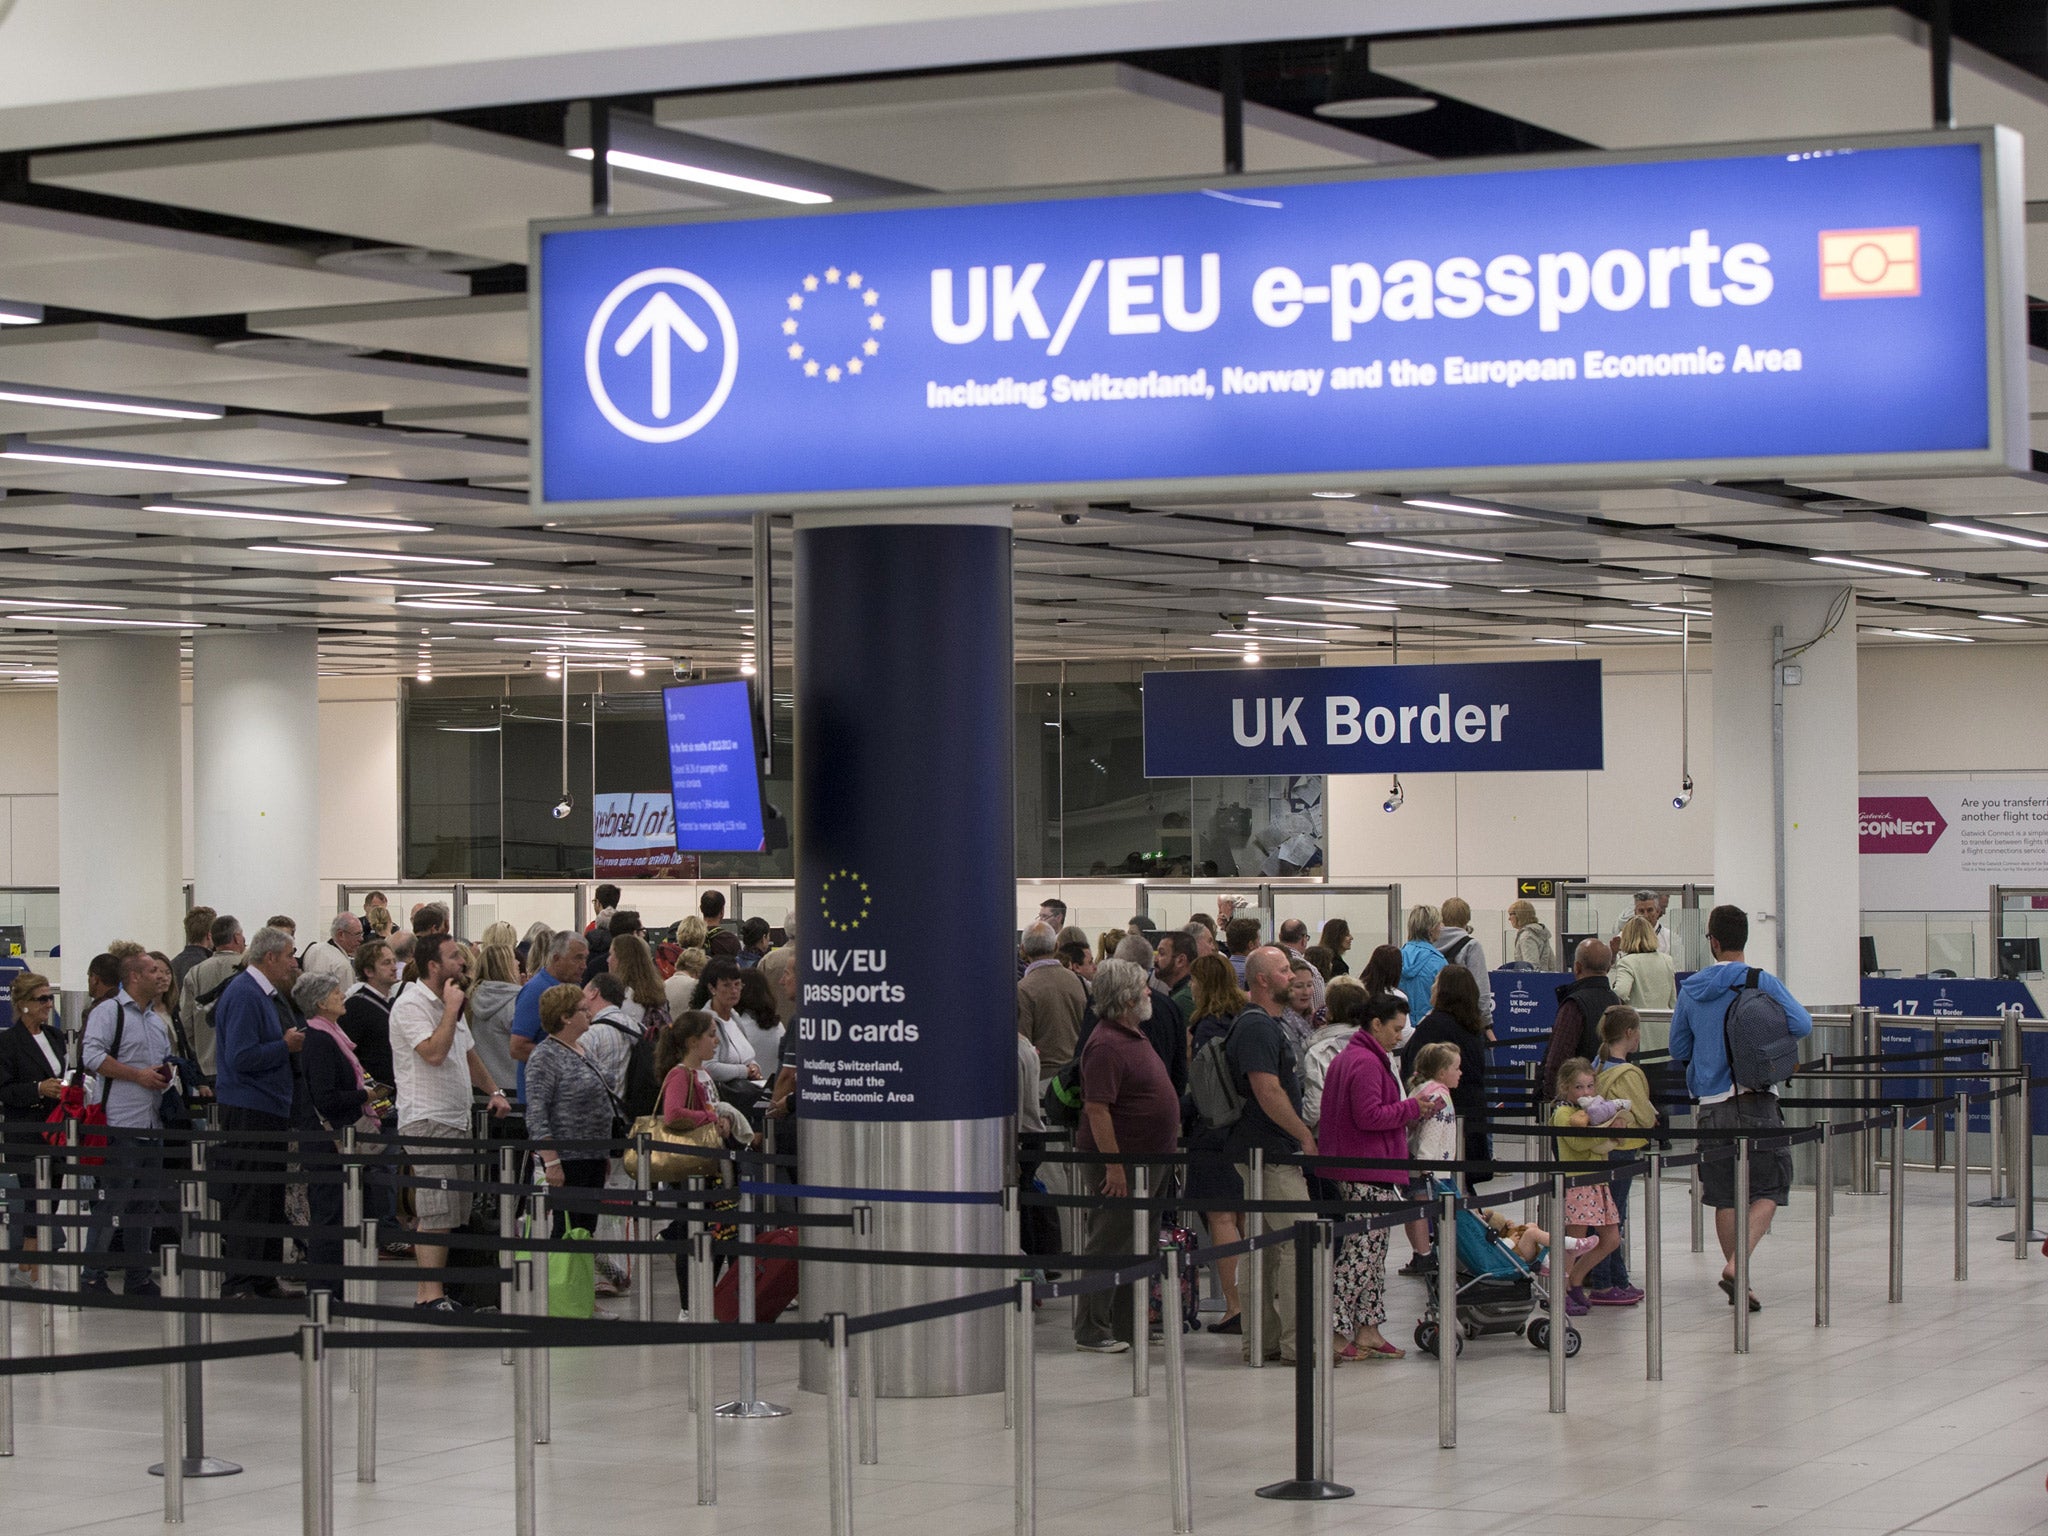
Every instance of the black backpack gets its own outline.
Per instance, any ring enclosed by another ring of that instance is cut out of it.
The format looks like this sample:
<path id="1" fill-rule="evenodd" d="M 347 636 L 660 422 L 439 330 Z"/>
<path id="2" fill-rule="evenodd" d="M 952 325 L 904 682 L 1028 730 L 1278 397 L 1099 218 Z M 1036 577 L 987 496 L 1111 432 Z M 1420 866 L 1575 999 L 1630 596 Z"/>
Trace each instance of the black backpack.
<path id="1" fill-rule="evenodd" d="M 1081 1078 L 1081 1052 L 1078 1048 L 1071 1059 L 1048 1080 L 1042 1094 L 1042 1111 L 1047 1124 L 1069 1129 L 1079 1127 L 1084 1100 Z"/>
<path id="2" fill-rule="evenodd" d="M 628 1122 L 657 1113 L 663 1084 L 654 1066 L 659 1029 L 650 1028 L 642 1031 L 631 1047 L 623 1078 L 620 1102 Z M 624 1034 L 632 1033 L 611 1019 L 602 1022 Z"/>

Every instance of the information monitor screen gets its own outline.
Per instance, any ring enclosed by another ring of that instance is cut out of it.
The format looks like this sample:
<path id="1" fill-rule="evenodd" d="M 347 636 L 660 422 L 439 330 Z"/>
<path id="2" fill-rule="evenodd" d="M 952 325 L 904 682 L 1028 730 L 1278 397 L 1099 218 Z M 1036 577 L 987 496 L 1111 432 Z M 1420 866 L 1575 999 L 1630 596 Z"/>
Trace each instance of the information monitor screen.
<path id="1" fill-rule="evenodd" d="M 677 852 L 762 852 L 765 845 L 763 800 L 750 685 L 742 680 L 666 687 L 663 691 L 665 724 L 671 771 Z"/>

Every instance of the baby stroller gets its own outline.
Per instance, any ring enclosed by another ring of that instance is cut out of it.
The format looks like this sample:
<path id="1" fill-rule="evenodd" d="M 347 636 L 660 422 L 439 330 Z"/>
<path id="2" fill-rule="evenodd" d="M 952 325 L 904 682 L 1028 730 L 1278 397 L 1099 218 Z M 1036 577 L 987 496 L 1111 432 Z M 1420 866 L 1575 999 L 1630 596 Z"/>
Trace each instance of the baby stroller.
<path id="1" fill-rule="evenodd" d="M 1549 1296 L 1542 1278 L 1477 1213 L 1462 1208 L 1457 1212 L 1455 1246 L 1458 1269 L 1454 1347 L 1462 1355 L 1464 1340 L 1490 1334 L 1518 1333 L 1539 1350 L 1549 1349 L 1551 1321 Z M 1430 1285 L 1424 1314 L 1416 1326 L 1414 1337 L 1417 1348 L 1432 1356 L 1437 1354 L 1441 1329 L 1436 1285 Z M 1567 1322 L 1564 1348 L 1568 1358 L 1580 1351 L 1581 1335 Z"/>

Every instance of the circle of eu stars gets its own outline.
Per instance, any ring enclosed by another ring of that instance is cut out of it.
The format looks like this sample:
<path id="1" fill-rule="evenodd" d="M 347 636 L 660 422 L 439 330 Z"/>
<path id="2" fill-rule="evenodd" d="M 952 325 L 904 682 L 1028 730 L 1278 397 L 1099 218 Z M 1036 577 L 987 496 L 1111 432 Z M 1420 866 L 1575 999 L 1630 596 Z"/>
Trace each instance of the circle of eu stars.
<path id="1" fill-rule="evenodd" d="M 867 882 L 850 869 L 842 868 L 826 876 L 821 886 L 820 897 L 821 912 L 827 927 L 836 932 L 847 932 L 857 927 L 871 912 L 871 895 Z"/>
<path id="2" fill-rule="evenodd" d="M 809 378 L 823 377 L 830 384 L 862 373 L 879 351 L 886 318 L 879 308 L 879 294 L 864 285 L 861 273 L 829 266 L 820 274 L 807 274 L 786 300 L 790 314 L 782 321 L 786 355 Z M 858 343 L 845 347 L 846 357 L 836 358 L 848 334 L 847 309 L 860 318 L 853 331 Z M 801 336 L 806 318 L 817 322 L 810 334 L 815 338 L 822 332 L 827 339 L 808 343 Z"/>

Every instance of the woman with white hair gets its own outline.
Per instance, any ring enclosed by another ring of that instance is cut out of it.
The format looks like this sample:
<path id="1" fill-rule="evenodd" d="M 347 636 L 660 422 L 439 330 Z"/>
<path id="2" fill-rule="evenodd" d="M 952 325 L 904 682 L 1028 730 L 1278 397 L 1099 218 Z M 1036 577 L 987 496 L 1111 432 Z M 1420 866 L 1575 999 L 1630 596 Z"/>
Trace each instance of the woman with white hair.
<path id="1" fill-rule="evenodd" d="M 346 993 L 341 981 L 323 972 L 302 974 L 292 988 L 292 1004 L 307 1022 L 299 1063 L 318 1124 L 299 1130 L 299 1154 L 306 1181 L 309 1224 L 321 1233 L 307 1242 L 308 1262 L 315 1267 L 343 1263 L 343 1174 L 336 1162 L 340 1132 L 362 1120 L 369 1097 L 365 1073 L 354 1046 L 340 1024 Z M 333 1288 L 334 1282 L 315 1280 L 315 1285 Z"/>
<path id="2" fill-rule="evenodd" d="M 1141 966 L 1113 958 L 1098 964 L 1091 995 L 1098 1022 L 1082 1050 L 1080 1071 L 1083 1107 L 1076 1143 L 1078 1150 L 1117 1156 L 1098 1170 L 1100 1194 L 1112 1199 L 1125 1197 L 1132 1188 L 1131 1169 L 1143 1169 L 1155 1194 L 1169 1165 L 1148 1161 L 1174 1152 L 1180 1129 L 1180 1103 L 1168 1072 L 1142 1027 L 1151 1010 L 1149 978 Z M 1133 1345 L 1134 1328 L 1148 1325 L 1144 1318 L 1134 1318 L 1129 1287 L 1118 1287 L 1081 1296 L 1073 1325 L 1076 1348 L 1092 1353 L 1123 1353 Z M 1128 1210 L 1098 1208 L 1087 1211 L 1084 1251 L 1091 1254 L 1131 1253 L 1134 1227 Z M 1157 1242 L 1157 1211 L 1146 1211 L 1142 1252 L 1152 1252 Z"/>

